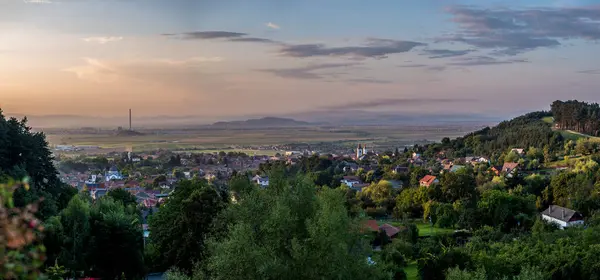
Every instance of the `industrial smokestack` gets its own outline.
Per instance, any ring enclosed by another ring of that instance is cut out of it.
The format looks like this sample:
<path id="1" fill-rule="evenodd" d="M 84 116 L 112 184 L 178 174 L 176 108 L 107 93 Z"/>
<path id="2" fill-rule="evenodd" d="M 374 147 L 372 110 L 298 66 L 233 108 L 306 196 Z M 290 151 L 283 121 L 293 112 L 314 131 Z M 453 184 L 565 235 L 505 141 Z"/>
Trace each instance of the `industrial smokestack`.
<path id="1" fill-rule="evenodd" d="M 129 130 L 132 131 L 132 113 L 130 108 L 129 111 Z"/>

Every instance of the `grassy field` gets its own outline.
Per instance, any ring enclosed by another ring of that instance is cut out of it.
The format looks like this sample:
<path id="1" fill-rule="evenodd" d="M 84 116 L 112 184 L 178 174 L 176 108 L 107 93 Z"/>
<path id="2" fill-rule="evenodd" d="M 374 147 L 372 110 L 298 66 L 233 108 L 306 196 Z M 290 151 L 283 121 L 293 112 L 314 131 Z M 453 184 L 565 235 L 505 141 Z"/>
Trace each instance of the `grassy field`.
<path id="1" fill-rule="evenodd" d="M 450 234 L 454 232 L 456 230 L 452 229 L 442 228 L 437 227 L 433 227 L 428 223 L 426 223 L 421 220 L 414 220 L 413 223 L 415 223 L 419 231 L 419 236 L 423 237 L 428 236 L 432 236 L 444 234 Z M 377 222 L 381 225 L 386 223 L 389 224 L 393 226 L 401 226 L 402 222 L 381 220 Z"/>
<path id="2" fill-rule="evenodd" d="M 222 151 L 227 153 L 229 152 L 233 152 L 244 153 L 248 155 L 255 155 L 253 154 L 260 155 L 274 156 L 278 153 L 283 154 L 283 152 L 282 151 L 270 150 L 261 150 L 241 149 L 237 149 L 224 148 L 220 149 L 206 149 L 184 150 L 178 151 L 176 150 L 173 152 L 178 153 L 218 153 Z"/>
<path id="3" fill-rule="evenodd" d="M 99 146 L 104 149 L 125 149 L 130 148 L 136 151 L 142 151 L 155 150 L 159 148 L 174 150 L 181 149 L 218 150 L 234 146 L 275 145 L 294 143 L 312 143 L 335 142 L 342 144 L 346 142 L 353 143 L 360 141 L 371 145 L 379 146 L 391 143 L 395 146 L 406 145 L 426 139 L 432 141 L 438 141 L 444 137 L 457 137 L 475 129 L 475 127 L 441 126 L 420 127 L 412 126 L 362 126 L 358 127 L 330 127 L 288 128 L 266 129 L 235 129 L 225 130 L 203 129 L 180 131 L 175 130 L 141 131 L 146 135 L 136 136 L 117 136 L 108 131 L 101 134 L 84 134 L 47 132 L 47 138 L 51 145 Z"/>

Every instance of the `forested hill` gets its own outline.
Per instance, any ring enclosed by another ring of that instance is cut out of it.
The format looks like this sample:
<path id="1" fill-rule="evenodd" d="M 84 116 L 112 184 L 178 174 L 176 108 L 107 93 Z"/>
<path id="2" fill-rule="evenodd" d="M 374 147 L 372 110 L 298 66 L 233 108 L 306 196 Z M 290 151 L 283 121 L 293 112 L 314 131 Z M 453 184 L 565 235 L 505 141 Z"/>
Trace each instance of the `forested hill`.
<path id="1" fill-rule="evenodd" d="M 596 103 L 591 104 L 574 100 L 570 100 L 565 102 L 556 100 L 558 101 L 553 102 L 551 106 L 551 112 L 554 118 L 555 124 L 559 129 L 568 130 L 572 130 L 577 132 L 594 136 L 600 136 L 600 105 Z"/>
<path id="2" fill-rule="evenodd" d="M 560 149 L 563 144 L 563 138 L 560 133 L 552 130 L 551 125 L 542 121 L 542 118 L 553 115 L 549 112 L 532 112 L 508 121 L 504 121 L 492 128 L 488 127 L 459 138 L 452 140 L 444 138 L 441 143 L 430 145 L 427 150 L 434 153 L 442 150 L 449 151 L 454 156 L 458 157 L 470 155 L 491 156 L 499 154 L 510 148 L 526 148 L 533 147 L 542 149 L 546 148 L 550 150 Z"/>

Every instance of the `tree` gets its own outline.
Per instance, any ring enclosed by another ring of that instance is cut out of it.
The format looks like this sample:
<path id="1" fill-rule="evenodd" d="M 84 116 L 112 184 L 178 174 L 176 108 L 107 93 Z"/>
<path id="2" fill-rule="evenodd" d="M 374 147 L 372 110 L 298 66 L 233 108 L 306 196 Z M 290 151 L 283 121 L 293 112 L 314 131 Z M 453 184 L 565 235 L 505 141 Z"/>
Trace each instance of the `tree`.
<path id="1" fill-rule="evenodd" d="M 392 185 L 389 181 L 384 180 L 380 180 L 379 182 L 373 183 L 369 186 L 365 188 L 361 194 L 368 196 L 376 203 L 380 205 L 387 200 L 392 197 L 393 190 Z"/>
<path id="2" fill-rule="evenodd" d="M 442 187 L 443 199 L 444 202 L 452 203 L 454 201 L 463 199 L 465 200 L 469 200 L 473 199 L 476 194 L 476 186 L 475 179 L 472 173 L 469 169 L 464 168 L 455 172 L 448 172 L 444 173 L 442 177 L 440 182 Z"/>
<path id="3" fill-rule="evenodd" d="M 110 195 L 99 200 L 92 206 L 90 214 L 90 241 L 87 250 L 89 255 L 91 275 L 109 279 L 114 279 L 123 275 L 128 279 L 142 277 L 144 273 L 143 250 L 143 234 L 142 229 L 137 212 L 131 209 L 127 209 L 120 201 L 114 201 Z"/>
<path id="4" fill-rule="evenodd" d="M 265 190 L 254 189 L 241 197 L 237 204 L 231 205 L 224 214 L 230 222 L 229 231 L 226 235 L 213 241 L 211 248 L 212 255 L 208 264 L 208 270 L 212 279 L 372 279 L 378 279 L 381 273 L 367 263 L 368 245 L 361 237 L 359 222 L 349 217 L 344 204 L 344 194 L 339 190 L 324 188 L 318 193 L 308 179 L 303 180 L 289 183 L 272 184 Z"/>
<path id="5" fill-rule="evenodd" d="M 134 206 L 134 208 L 137 204 L 137 199 L 134 195 L 127 191 L 121 188 L 111 189 L 107 194 L 107 195 L 116 201 L 120 202 L 126 207 L 130 206 Z"/>
<path id="6" fill-rule="evenodd" d="M 505 156 L 504 161 L 507 162 L 518 162 L 521 157 L 514 151 L 511 151 Z"/>
<path id="7" fill-rule="evenodd" d="M 89 254 L 88 247 L 89 249 L 90 229 L 90 208 L 89 201 L 84 197 L 77 195 L 71 201 L 65 209 L 61 213 L 60 222 L 64 230 L 61 236 L 63 241 L 59 257 L 59 263 L 65 266 L 69 272 L 69 276 L 79 276 L 85 272 L 89 266 L 88 260 Z"/>
<path id="8" fill-rule="evenodd" d="M 151 231 L 150 236 L 151 241 L 160 253 L 162 262 L 159 266 L 163 269 L 167 269 L 173 266 L 180 268 L 187 273 L 191 273 L 194 263 L 204 260 L 206 247 L 204 240 L 212 231 L 212 223 L 219 213 L 224 209 L 229 198 L 227 194 L 221 194 L 204 180 L 186 180 L 180 181 L 174 192 L 156 214 L 150 218 L 149 225 Z"/>
<path id="9" fill-rule="evenodd" d="M 38 202 L 43 196 L 44 200 L 39 205 L 39 211 L 35 214 L 43 220 L 54 215 L 55 215 L 61 210 L 57 204 L 57 199 L 63 191 L 68 191 L 60 181 L 57 176 L 57 171 L 52 161 L 52 154 L 48 147 L 44 133 L 38 132 L 32 132 L 31 128 L 27 124 L 27 119 L 18 120 L 15 118 L 6 119 L 0 110 L 0 182 L 5 182 L 4 178 L 22 178 L 29 176 L 29 184 L 32 188 L 26 192 L 23 188 L 16 189 L 13 194 L 15 207 L 24 207 L 29 204 Z"/>
<path id="10" fill-rule="evenodd" d="M 491 190 L 483 193 L 480 201 L 479 201 L 477 206 L 481 221 L 485 224 L 492 226 L 500 227 L 502 230 L 507 231 L 519 225 L 526 226 L 533 223 L 533 219 L 537 214 L 535 203 L 535 196 L 531 195 L 524 196 L 516 194 L 511 194 L 503 191 L 495 190 Z"/>

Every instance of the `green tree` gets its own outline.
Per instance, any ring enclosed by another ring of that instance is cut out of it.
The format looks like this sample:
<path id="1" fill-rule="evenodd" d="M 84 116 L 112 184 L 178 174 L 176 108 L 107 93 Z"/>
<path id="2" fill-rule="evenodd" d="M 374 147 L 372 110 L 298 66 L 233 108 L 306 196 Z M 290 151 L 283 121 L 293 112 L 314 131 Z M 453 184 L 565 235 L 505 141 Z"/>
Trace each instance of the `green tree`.
<path id="1" fill-rule="evenodd" d="M 27 119 L 18 120 L 15 118 L 6 119 L 0 108 L 0 182 L 5 182 L 4 178 L 22 178 L 29 176 L 29 184 L 32 188 L 27 191 L 22 188 L 15 190 L 13 194 L 14 203 L 16 207 L 24 207 L 29 204 L 36 203 L 43 197 L 44 199 L 39 205 L 39 209 L 36 215 L 44 220 L 58 213 L 64 205 L 60 205 L 56 202 L 61 195 L 68 201 L 67 196 L 73 193 L 61 183 L 57 176 L 57 171 L 52 161 L 52 153 L 48 148 L 48 144 L 44 134 L 40 132 L 33 132 L 27 123 Z M 66 190 L 67 194 L 62 195 Z"/>
<path id="2" fill-rule="evenodd" d="M 88 249 L 90 236 L 90 206 L 88 201 L 80 195 L 76 195 L 71 201 L 65 209 L 61 213 L 61 221 L 63 232 L 62 236 L 63 240 L 62 249 L 59 256 L 59 263 L 65 266 L 69 272 L 69 276 L 79 276 L 88 269 L 89 265 L 88 261 L 89 253 Z"/>
<path id="3" fill-rule="evenodd" d="M 212 255 L 209 261 L 208 270 L 213 279 L 378 279 L 381 274 L 376 270 L 376 266 L 368 266 L 367 259 L 369 251 L 368 244 L 361 237 L 359 223 L 351 218 L 346 210 L 343 192 L 335 189 L 323 188 L 318 194 L 309 180 L 292 182 L 291 188 L 288 183 L 270 184 L 269 188 L 264 190 L 255 189 L 240 198 L 239 202 L 230 206 L 224 214 L 230 222 L 229 232 L 223 237 L 213 241 L 211 248 Z"/>
<path id="4" fill-rule="evenodd" d="M 151 217 L 149 222 L 150 234 L 150 239 L 160 253 L 162 262 L 159 267 L 166 269 L 175 266 L 190 274 L 194 263 L 204 260 L 205 254 L 205 239 L 212 231 L 212 223 L 220 211 L 224 209 L 229 198 L 227 194 L 221 194 L 204 180 L 186 180 L 180 182 L 174 192 L 156 214 Z"/>
<path id="5" fill-rule="evenodd" d="M 122 275 L 130 279 L 144 276 L 143 247 L 143 234 L 141 225 L 138 219 L 138 213 L 130 209 L 128 210 L 120 201 L 116 201 L 107 196 L 95 202 L 90 211 L 90 238 L 89 247 L 85 250 L 89 252 L 90 272 L 93 276 L 98 276 L 108 279 L 114 279 Z"/>
<path id="6" fill-rule="evenodd" d="M 120 202 L 126 207 L 131 206 L 135 207 L 136 204 L 137 206 L 137 200 L 135 196 L 129 192 L 121 188 L 111 189 L 107 194 L 107 196 L 110 197 L 116 201 Z"/>

